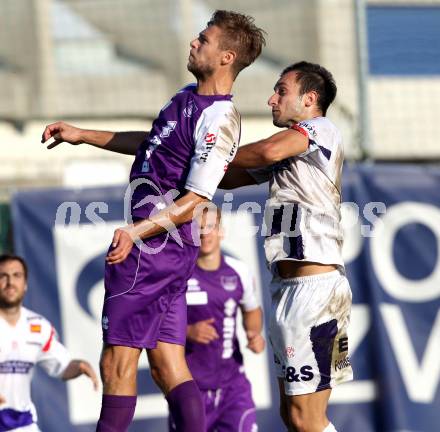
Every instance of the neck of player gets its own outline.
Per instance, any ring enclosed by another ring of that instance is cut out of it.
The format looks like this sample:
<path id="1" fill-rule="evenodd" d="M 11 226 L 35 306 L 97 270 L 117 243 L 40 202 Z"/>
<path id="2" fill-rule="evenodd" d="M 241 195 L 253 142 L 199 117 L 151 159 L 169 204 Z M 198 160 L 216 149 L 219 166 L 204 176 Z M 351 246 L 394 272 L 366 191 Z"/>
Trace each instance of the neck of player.
<path id="1" fill-rule="evenodd" d="M 20 317 L 21 307 L 21 305 L 17 306 L 9 307 L 0 307 L 0 316 L 4 318 L 8 323 L 9 325 L 14 326 L 15 326 L 18 321 Z"/>
<path id="2" fill-rule="evenodd" d="M 200 95 L 212 96 L 215 95 L 229 95 L 232 89 L 233 81 L 227 73 L 227 75 L 221 74 L 223 75 L 210 76 L 202 78 L 198 78 L 197 83 L 197 93 Z"/>
<path id="3" fill-rule="evenodd" d="M 198 266 L 204 270 L 209 271 L 215 271 L 219 269 L 221 262 L 221 249 L 217 249 L 212 252 L 205 254 L 201 253 L 198 258 L 197 263 Z"/>

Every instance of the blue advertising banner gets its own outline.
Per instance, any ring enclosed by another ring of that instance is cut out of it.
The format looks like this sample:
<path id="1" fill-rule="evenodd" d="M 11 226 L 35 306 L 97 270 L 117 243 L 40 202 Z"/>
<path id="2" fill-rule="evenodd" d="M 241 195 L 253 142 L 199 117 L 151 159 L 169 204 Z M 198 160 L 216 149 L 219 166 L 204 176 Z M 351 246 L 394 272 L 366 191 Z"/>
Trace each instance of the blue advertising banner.
<path id="1" fill-rule="evenodd" d="M 349 341 L 355 380 L 333 389 L 328 415 L 339 431 L 380 432 L 431 432 L 440 430 L 440 360 L 440 257 L 439 250 L 440 228 L 440 169 L 435 167 L 385 165 L 348 165 L 344 171 L 343 190 L 344 259 L 353 293 L 353 303 Z M 80 190 L 53 189 L 16 193 L 12 202 L 15 248 L 17 253 L 25 257 L 29 266 L 29 287 L 25 304 L 50 320 L 58 330 L 61 339 L 75 358 L 86 358 L 97 370 L 101 345 L 101 313 L 103 290 L 103 259 L 115 228 L 124 224 L 123 187 Z M 268 315 L 270 275 L 265 265 L 261 225 L 268 188 L 261 186 L 217 194 L 215 201 L 222 209 L 226 234 L 223 246 L 225 252 L 244 259 L 257 275 L 257 287 Z M 100 397 L 85 377 L 63 383 L 38 371 L 34 378 L 33 395 L 39 415 L 39 423 L 43 432 L 92 432 L 99 413 Z M 253 393 L 257 406 L 260 431 L 285 431 L 278 415 L 278 390 L 274 374 L 270 347 L 261 355 L 253 355 L 242 344 L 245 355 L 246 372 L 253 385 Z M 134 421 L 130 431 L 166 431 L 167 405 L 150 378 L 146 359 L 143 355 L 138 375 L 139 397 Z"/>

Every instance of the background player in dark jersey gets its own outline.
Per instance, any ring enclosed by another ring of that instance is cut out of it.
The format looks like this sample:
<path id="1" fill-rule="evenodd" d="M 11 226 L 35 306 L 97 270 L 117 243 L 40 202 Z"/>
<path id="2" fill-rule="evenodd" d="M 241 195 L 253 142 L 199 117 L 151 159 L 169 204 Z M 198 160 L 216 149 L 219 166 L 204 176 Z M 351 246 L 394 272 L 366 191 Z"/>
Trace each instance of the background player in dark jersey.
<path id="1" fill-rule="evenodd" d="M 202 223 L 201 245 L 196 267 L 189 281 L 187 294 L 188 314 L 186 357 L 190 371 L 202 392 L 207 419 L 207 431 L 228 432 L 257 432 L 255 407 L 251 392 L 251 386 L 244 373 L 243 359 L 237 337 L 237 309 L 242 309 L 243 323 L 248 341 L 247 347 L 257 354 L 263 351 L 266 342 L 261 334 L 263 321 L 261 308 L 255 290 L 254 278 L 245 263 L 221 253 L 222 230 L 220 226 L 220 211 L 210 211 L 209 217 L 205 214 Z M 170 431 L 176 431 L 174 423 L 170 417 Z"/>
<path id="2" fill-rule="evenodd" d="M 102 321 L 104 345 L 101 360 L 101 374 L 104 386 L 104 393 L 98 431 L 125 431 L 132 420 L 136 401 L 136 377 L 138 360 L 142 349 L 146 348 L 153 378 L 166 396 L 178 430 L 196 432 L 205 430 L 204 409 L 199 391 L 191 376 L 184 357 L 184 346 L 186 335 L 186 317 L 185 288 L 197 257 L 197 248 L 192 244 L 195 236 L 190 227 L 195 208 L 212 197 L 238 147 L 240 132 L 240 116 L 231 101 L 230 91 L 238 73 L 254 61 L 260 53 L 264 42 L 263 32 L 253 24 L 253 18 L 227 11 L 216 11 L 207 26 L 191 44 L 188 68 L 197 79 L 197 85 L 186 87 L 176 94 L 162 109 L 149 132 L 129 132 L 119 133 L 85 130 L 60 122 L 48 125 L 43 133 L 42 142 L 54 137 L 51 148 L 64 141 L 74 144 L 86 143 L 109 150 L 136 155 L 130 177 L 132 186 L 131 213 L 134 223 L 116 230 L 106 259 L 104 308 Z M 133 241 L 139 237 L 145 241 L 133 249 Z M 178 199 L 171 203 L 169 192 L 174 190 Z"/>

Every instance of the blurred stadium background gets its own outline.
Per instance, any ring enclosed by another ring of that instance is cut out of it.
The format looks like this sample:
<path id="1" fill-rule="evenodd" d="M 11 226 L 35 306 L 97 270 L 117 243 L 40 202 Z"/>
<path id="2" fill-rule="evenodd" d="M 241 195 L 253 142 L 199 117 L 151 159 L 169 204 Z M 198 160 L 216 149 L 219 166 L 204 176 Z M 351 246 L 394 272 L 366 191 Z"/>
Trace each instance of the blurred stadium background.
<path id="1" fill-rule="evenodd" d="M 406 329 L 414 346 L 407 360 L 411 370 L 396 376 L 392 340 L 381 339 L 383 327 L 377 327 L 368 341 L 371 356 L 357 361 L 360 368 L 368 369 L 375 390 L 360 386 L 350 394 L 367 392 L 369 396 L 353 405 L 348 396 L 337 401 L 338 408 L 347 403 L 347 409 L 338 413 L 340 431 L 440 432 L 439 396 L 440 322 L 438 318 L 440 278 L 436 270 L 439 262 L 439 170 L 440 150 L 440 0 L 53 0 L 0 0 L 0 233 L 0 250 L 15 250 L 32 260 L 25 238 L 42 227 L 24 214 L 58 202 L 81 200 L 112 200 L 119 185 L 126 183 L 132 159 L 84 146 L 60 146 L 50 152 L 39 142 L 45 124 L 60 119 L 85 127 L 112 130 L 148 130 L 154 117 L 175 91 L 192 79 L 186 68 L 190 40 L 202 29 L 215 9 L 232 9 L 255 16 L 256 23 L 267 31 L 267 46 L 255 64 L 239 75 L 233 97 L 242 115 L 242 145 L 275 131 L 266 102 L 281 69 L 292 62 L 304 59 L 324 64 L 335 76 L 338 86 L 338 98 L 328 114 L 343 131 L 347 161 L 346 180 L 349 201 L 368 201 L 362 194 L 393 205 L 409 202 L 429 203 L 424 223 L 423 207 L 399 208 L 411 227 L 394 235 L 402 246 L 389 246 L 397 267 L 409 269 L 405 276 L 417 291 L 424 280 L 431 295 L 410 297 L 386 294 L 385 302 L 396 304 L 407 313 L 403 324 L 416 326 Z M 76 416 L 60 402 L 54 405 L 68 418 L 62 429 L 53 425 L 59 420 L 51 405 L 37 400 L 44 432 L 94 430 L 82 416 Z M 355 302 L 372 304 L 379 299 L 368 290 L 368 267 L 376 258 L 366 258 L 357 250 L 365 265 L 347 269 L 360 286 Z M 62 312 L 51 312 L 51 307 L 30 294 L 29 304 L 58 322 L 61 338 L 66 338 Z M 261 413 L 272 418 L 277 431 L 277 396 L 261 398 Z M 65 388 L 37 375 L 37 397 L 50 388 L 66 393 Z M 413 397 L 408 381 L 432 382 L 424 397 Z M 53 258 L 53 267 L 40 274 L 60 271 L 60 259 Z M 358 334 L 370 319 L 359 313 Z M 44 294 L 44 282 L 35 277 L 35 291 Z M 384 286 L 387 279 L 400 284 L 391 274 L 376 278 Z M 55 212 L 45 214 L 45 223 L 54 226 Z M 372 320 L 378 319 L 380 307 L 372 306 Z M 268 277 L 264 269 L 260 269 L 263 289 Z M 56 243 L 57 235 L 37 238 Z M 164 422 L 147 429 L 161 432 Z M 146 425 L 138 415 L 138 431 Z M 362 420 L 350 422 L 357 411 Z M 348 248 L 356 249 L 356 242 L 350 240 Z M 57 188 L 55 200 L 49 188 Z M 378 246 L 367 245 L 370 253 Z M 382 347 L 377 353 L 375 343 Z"/>

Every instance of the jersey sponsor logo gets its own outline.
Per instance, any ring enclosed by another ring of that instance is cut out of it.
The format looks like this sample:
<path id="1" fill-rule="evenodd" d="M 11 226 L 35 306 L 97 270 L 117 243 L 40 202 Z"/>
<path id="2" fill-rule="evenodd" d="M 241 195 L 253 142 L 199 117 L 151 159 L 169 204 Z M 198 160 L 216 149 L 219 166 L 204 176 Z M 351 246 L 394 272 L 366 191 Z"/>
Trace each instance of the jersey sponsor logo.
<path id="1" fill-rule="evenodd" d="M 188 118 L 189 118 L 193 115 L 192 114 L 198 111 L 198 107 L 195 104 L 193 100 L 190 100 L 188 104 L 184 109 L 183 111 L 183 115 Z"/>
<path id="2" fill-rule="evenodd" d="M 298 125 L 298 127 L 305 129 L 308 131 L 309 135 L 315 138 L 317 137 L 317 133 L 314 127 L 311 125 L 307 123 L 300 122 Z"/>
<path id="3" fill-rule="evenodd" d="M 348 337 L 340 337 L 338 341 L 339 353 L 345 352 L 348 351 Z"/>
<path id="4" fill-rule="evenodd" d="M 209 155 L 216 142 L 216 135 L 211 133 L 207 133 L 204 138 L 205 144 L 204 152 L 201 154 L 200 159 L 201 161 L 206 162 Z"/>
<path id="5" fill-rule="evenodd" d="M 27 374 L 31 370 L 35 363 L 17 360 L 8 360 L 10 361 L 1 362 L 0 365 L 0 374 Z"/>
<path id="6" fill-rule="evenodd" d="M 237 287 L 238 283 L 238 279 L 237 276 L 233 275 L 235 276 L 221 276 L 221 279 L 220 279 L 222 287 L 227 291 L 234 291 Z"/>
<path id="7" fill-rule="evenodd" d="M 211 133 L 207 133 L 205 136 L 205 143 L 210 144 L 214 144 L 216 140 L 216 135 Z"/>
<path id="8" fill-rule="evenodd" d="M 309 381 L 313 379 L 314 375 L 312 371 L 312 366 L 308 365 L 303 365 L 305 366 L 300 367 L 298 373 L 296 367 L 287 366 L 289 367 L 283 366 L 284 380 L 290 383 L 294 382 Z"/>
<path id="9" fill-rule="evenodd" d="M 234 140 L 233 145 L 230 151 L 228 161 L 229 163 L 234 157 L 238 146 L 237 141 L 236 143 Z"/>
<path id="10" fill-rule="evenodd" d="M 187 282 L 187 290 L 190 291 L 200 291 L 201 289 L 198 280 L 194 278 L 190 278 Z"/>
<path id="11" fill-rule="evenodd" d="M 30 332 L 33 333 L 41 333 L 41 325 L 39 324 L 30 324 Z"/>
<path id="12" fill-rule="evenodd" d="M 230 298 L 224 303 L 224 314 L 225 316 L 223 320 L 223 346 L 222 359 L 228 359 L 232 357 L 234 349 L 233 341 L 235 333 L 235 326 L 236 322 L 235 315 L 237 303 L 234 299 Z"/>
<path id="13" fill-rule="evenodd" d="M 335 371 L 341 370 L 350 366 L 351 366 L 351 364 L 348 356 L 347 356 L 341 360 L 336 360 L 335 363 L 334 368 L 335 366 Z"/>

